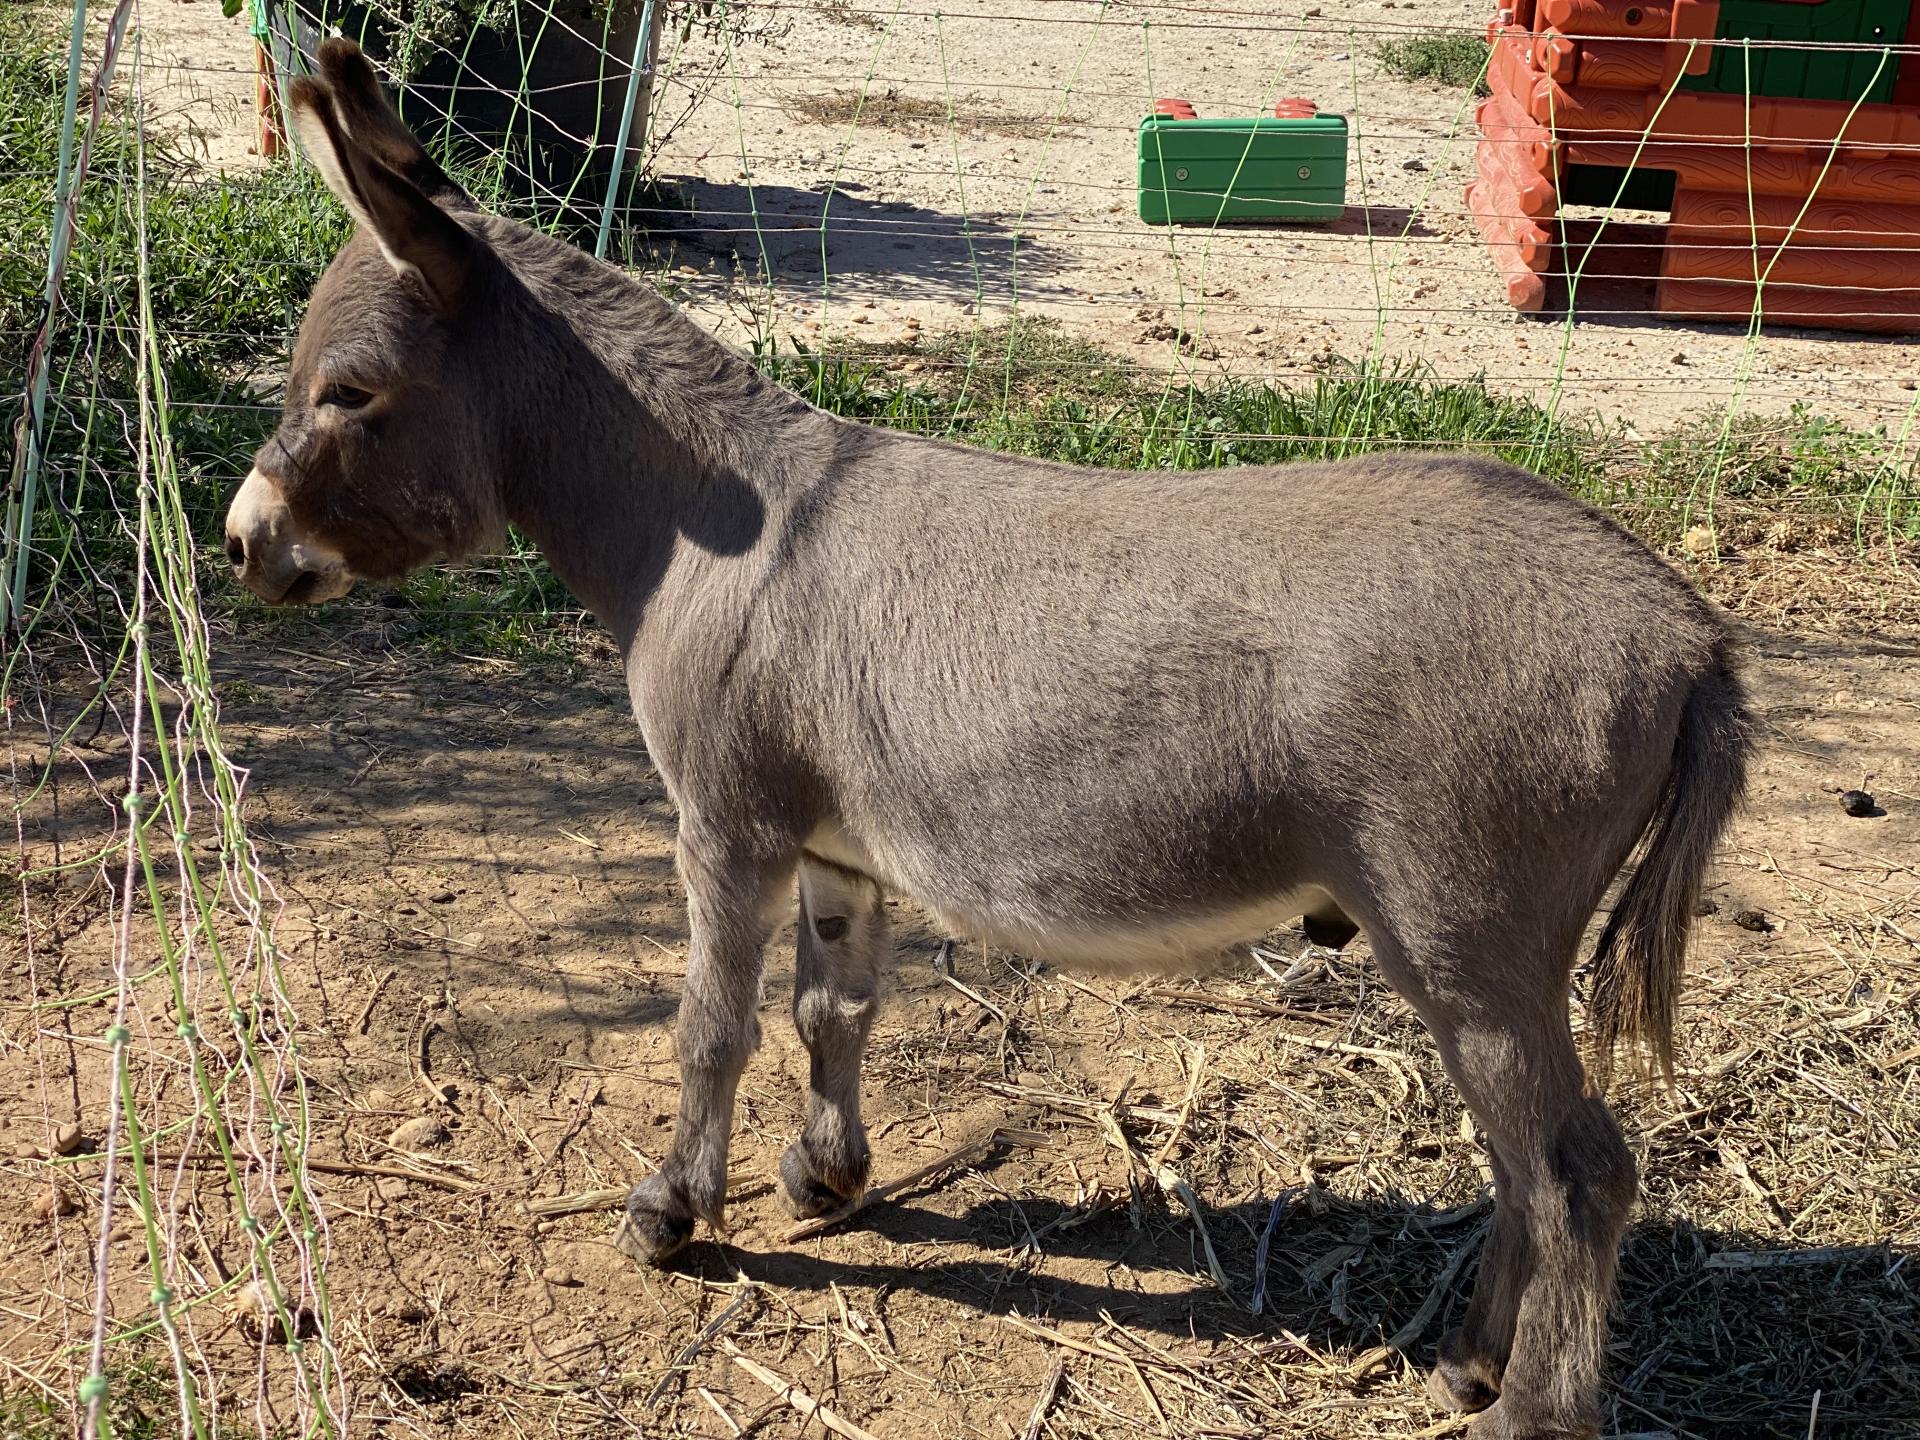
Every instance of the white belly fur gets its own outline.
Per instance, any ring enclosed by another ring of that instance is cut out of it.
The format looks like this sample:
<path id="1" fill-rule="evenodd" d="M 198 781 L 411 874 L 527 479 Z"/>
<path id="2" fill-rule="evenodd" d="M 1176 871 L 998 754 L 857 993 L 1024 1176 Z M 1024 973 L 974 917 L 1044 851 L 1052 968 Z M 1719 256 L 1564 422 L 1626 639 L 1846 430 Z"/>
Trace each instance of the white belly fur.
<path id="1" fill-rule="evenodd" d="M 971 937 L 1034 958 L 1072 967 L 1104 971 L 1189 970 L 1204 968 L 1228 947 L 1257 938 L 1332 900 L 1325 891 L 1313 886 L 1290 888 L 1246 905 L 1166 917 L 1157 922 L 1110 928 L 1078 928 L 1061 924 L 1030 925 L 1002 916 L 957 914 L 925 901 L 891 876 L 885 863 L 833 823 L 814 832 L 806 841 L 807 852 L 835 865 L 873 878 L 882 888 L 921 903 L 950 935 Z"/>

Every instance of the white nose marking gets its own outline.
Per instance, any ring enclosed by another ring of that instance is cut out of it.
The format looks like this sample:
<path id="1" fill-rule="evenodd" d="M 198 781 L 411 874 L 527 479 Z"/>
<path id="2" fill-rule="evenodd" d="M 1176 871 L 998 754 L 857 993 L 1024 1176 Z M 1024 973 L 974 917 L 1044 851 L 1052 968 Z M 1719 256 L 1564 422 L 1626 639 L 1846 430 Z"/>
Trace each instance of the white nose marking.
<path id="1" fill-rule="evenodd" d="M 242 539 L 251 550 L 256 544 L 271 544 L 288 519 L 287 507 L 274 482 L 255 466 L 250 471 L 231 504 L 227 519 L 227 533 Z"/>
<path id="2" fill-rule="evenodd" d="M 276 482 L 257 467 L 252 469 L 233 499 L 226 521 L 229 549 L 244 582 L 268 600 L 278 600 L 303 576 L 314 577 L 304 598 L 309 602 L 340 597 L 351 588 L 354 579 L 340 550 L 299 529 Z"/>

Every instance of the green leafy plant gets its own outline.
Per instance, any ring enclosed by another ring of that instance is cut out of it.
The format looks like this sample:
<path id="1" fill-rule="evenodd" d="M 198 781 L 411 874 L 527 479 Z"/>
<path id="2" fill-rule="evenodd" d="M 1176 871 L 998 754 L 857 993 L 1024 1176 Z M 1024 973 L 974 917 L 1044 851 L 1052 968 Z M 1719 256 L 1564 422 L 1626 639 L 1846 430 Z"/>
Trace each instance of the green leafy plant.
<path id="1" fill-rule="evenodd" d="M 1456 31 L 1415 34 L 1383 41 L 1375 47 L 1375 56 L 1389 73 L 1410 80 L 1430 80 L 1450 88 L 1472 87 L 1476 94 L 1486 94 L 1485 74 L 1489 60 L 1489 47 L 1480 35 Z"/>

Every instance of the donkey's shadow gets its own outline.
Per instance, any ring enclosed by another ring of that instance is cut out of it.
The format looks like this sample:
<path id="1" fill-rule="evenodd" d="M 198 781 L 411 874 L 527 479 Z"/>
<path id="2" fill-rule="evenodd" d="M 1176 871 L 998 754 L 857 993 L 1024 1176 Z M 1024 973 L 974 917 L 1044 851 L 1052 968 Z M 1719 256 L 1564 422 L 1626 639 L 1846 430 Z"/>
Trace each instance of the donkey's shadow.
<path id="1" fill-rule="evenodd" d="M 686 208 L 659 207 L 645 213 L 644 244 L 658 253 L 675 246 L 737 259 L 746 279 L 807 293 L 929 301 L 1004 301 L 1053 293 L 1047 277 L 1058 269 L 1058 259 L 1039 224 L 1017 228 L 993 219 L 952 213 L 888 197 L 864 184 L 845 180 L 810 188 L 774 183 L 728 183 L 676 176 L 673 192 Z"/>
<path id="2" fill-rule="evenodd" d="M 1193 1224 L 1153 1202 L 1083 1217 L 1053 1198 L 1009 1193 L 951 1217 L 907 1200 L 874 1207 L 843 1226 L 913 1250 L 910 1262 L 836 1261 L 832 1243 L 758 1253 L 719 1244 L 689 1250 L 686 1269 L 719 1282 L 744 1277 L 790 1292 L 829 1293 L 831 1287 L 914 1292 L 991 1315 L 1026 1317 L 1044 1325 L 1118 1323 L 1188 1357 L 1228 1345 L 1274 1347 L 1310 1364 L 1297 1341 L 1333 1366 L 1350 1367 L 1409 1325 L 1437 1289 L 1441 1301 L 1403 1351 L 1414 1366 L 1430 1366 L 1440 1334 L 1460 1323 L 1491 1206 L 1441 1214 L 1391 1193 L 1356 1203 L 1321 1194 L 1286 1204 L 1271 1238 L 1262 1314 L 1249 1311 L 1257 1239 L 1272 1213 L 1266 1200 L 1205 1211 L 1207 1227 L 1233 1296 L 1212 1286 Z M 1713 1437 L 1805 1436 L 1816 1391 L 1820 1436 L 1920 1436 L 1920 1399 L 1911 1387 L 1920 1363 L 1920 1296 L 1907 1275 L 1912 1250 L 1888 1245 L 1808 1248 L 1736 1231 L 1701 1229 L 1683 1219 L 1645 1217 L 1625 1236 L 1612 1329 L 1609 1430 Z M 1115 1278 L 1106 1283 L 1056 1273 L 1087 1268 L 1088 1261 Z M 1193 1277 L 1176 1288 L 1127 1278 Z M 1371 1370 L 1374 1380 L 1394 1374 L 1397 1363 Z M 1034 1245 L 1047 1259 L 1068 1264 L 1032 1264 Z M 1353 1384 L 1364 1389 L 1369 1368 L 1359 1366 Z"/>

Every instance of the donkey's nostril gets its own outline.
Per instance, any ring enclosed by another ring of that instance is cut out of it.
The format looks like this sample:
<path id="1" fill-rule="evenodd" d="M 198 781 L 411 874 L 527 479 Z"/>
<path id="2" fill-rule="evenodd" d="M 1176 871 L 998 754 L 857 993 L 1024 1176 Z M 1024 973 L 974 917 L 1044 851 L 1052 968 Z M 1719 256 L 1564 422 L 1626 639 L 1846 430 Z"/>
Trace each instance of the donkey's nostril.
<path id="1" fill-rule="evenodd" d="M 237 535 L 229 535 L 226 542 L 226 554 L 235 570 L 240 570 L 244 568 L 246 561 L 246 547 L 243 539 Z"/>

